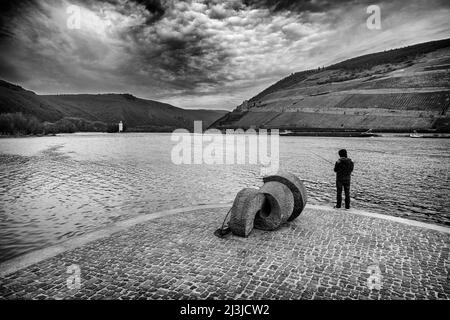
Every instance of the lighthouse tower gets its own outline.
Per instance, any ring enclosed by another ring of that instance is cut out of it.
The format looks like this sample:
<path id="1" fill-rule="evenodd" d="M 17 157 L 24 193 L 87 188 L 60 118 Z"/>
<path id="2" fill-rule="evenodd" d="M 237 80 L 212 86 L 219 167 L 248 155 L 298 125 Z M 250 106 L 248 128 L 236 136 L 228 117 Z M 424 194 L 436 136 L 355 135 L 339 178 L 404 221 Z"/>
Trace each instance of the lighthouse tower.
<path id="1" fill-rule="evenodd" d="M 123 125 L 122 121 L 120 121 L 118 127 L 119 125 L 119 129 L 118 132 L 123 132 Z"/>

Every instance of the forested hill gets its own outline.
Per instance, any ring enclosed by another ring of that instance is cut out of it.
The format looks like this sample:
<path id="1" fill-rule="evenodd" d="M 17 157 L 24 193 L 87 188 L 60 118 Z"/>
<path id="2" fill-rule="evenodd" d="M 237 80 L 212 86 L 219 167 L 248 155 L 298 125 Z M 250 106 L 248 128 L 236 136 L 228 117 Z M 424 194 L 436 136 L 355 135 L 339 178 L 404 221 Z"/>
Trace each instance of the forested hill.
<path id="1" fill-rule="evenodd" d="M 93 126 L 95 131 L 101 130 L 105 125 L 117 123 L 122 120 L 129 131 L 171 131 L 178 128 L 192 129 L 194 120 L 201 120 L 206 127 L 225 114 L 227 111 L 217 110 L 190 110 L 178 108 L 166 103 L 150 100 L 141 99 L 129 94 L 86 94 L 64 95 L 38 95 L 19 86 L 0 80 L 0 114 L 22 113 L 26 118 L 33 117 L 42 122 L 56 123 L 61 122 L 83 123 L 87 126 Z"/>

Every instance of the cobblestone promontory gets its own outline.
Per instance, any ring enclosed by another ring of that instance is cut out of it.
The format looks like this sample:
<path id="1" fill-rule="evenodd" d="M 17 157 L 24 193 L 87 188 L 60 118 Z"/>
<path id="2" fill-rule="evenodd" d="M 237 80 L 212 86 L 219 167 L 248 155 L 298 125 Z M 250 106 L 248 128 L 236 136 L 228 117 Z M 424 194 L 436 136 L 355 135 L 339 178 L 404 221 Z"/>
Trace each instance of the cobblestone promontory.
<path id="1" fill-rule="evenodd" d="M 449 233 L 348 211 L 307 207 L 299 218 L 276 231 L 253 230 L 248 238 L 231 236 L 221 239 L 212 234 L 220 225 L 229 208 L 217 207 L 189 211 L 155 218 L 118 231 L 21 268 L 0 277 L 0 299 L 7 299 L 450 299 Z M 74 281 L 75 271 L 80 270 L 80 282 Z"/>

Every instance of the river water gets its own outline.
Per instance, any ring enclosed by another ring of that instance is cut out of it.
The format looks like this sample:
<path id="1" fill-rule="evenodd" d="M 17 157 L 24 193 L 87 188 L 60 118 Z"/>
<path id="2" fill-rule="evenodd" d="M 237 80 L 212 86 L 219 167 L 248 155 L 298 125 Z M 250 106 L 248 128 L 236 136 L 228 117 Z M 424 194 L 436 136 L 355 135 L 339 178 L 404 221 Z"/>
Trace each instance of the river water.
<path id="1" fill-rule="evenodd" d="M 176 142 L 171 141 L 171 134 L 128 133 L 124 134 L 72 134 L 49 137 L 15 138 L 0 139 L 0 261 L 80 235 L 120 220 L 165 209 L 213 203 L 225 203 L 232 202 L 237 192 L 244 187 L 258 187 L 262 185 L 260 166 L 247 164 L 239 165 L 174 164 L 171 159 L 171 152 Z M 450 139 L 413 139 L 390 136 L 374 138 L 280 137 L 280 167 L 297 175 L 303 180 L 308 191 L 309 203 L 333 206 L 335 192 L 333 165 L 326 161 L 336 162 L 338 149 L 346 148 L 355 163 L 352 185 L 352 207 L 442 225 L 450 225 L 449 196 Z"/>

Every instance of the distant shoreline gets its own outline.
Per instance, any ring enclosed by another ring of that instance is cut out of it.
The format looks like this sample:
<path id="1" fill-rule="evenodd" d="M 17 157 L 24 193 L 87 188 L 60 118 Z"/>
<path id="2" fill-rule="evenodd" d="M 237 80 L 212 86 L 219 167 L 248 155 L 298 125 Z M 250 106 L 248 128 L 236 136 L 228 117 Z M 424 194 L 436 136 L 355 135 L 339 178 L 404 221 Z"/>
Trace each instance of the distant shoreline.
<path id="1" fill-rule="evenodd" d="M 370 136 L 360 136 L 361 132 L 325 132 L 317 131 L 315 132 L 292 132 L 286 133 L 280 132 L 280 136 L 287 137 L 336 137 L 343 138 L 347 137 L 352 138 L 358 137 L 365 138 L 370 138 Z M 85 134 L 119 134 L 119 132 L 99 132 L 95 131 L 89 132 L 78 131 L 78 132 L 50 134 L 37 134 L 19 135 L 4 135 L 0 134 L 0 139 L 15 138 L 26 138 L 49 137 L 61 135 L 65 135 L 76 134 L 80 135 Z M 410 133 L 386 132 L 380 133 L 376 132 L 374 137 L 391 137 L 410 138 Z M 425 133 L 420 137 L 414 139 L 424 139 L 428 138 L 441 139 L 450 139 L 450 133 L 436 133 L 430 134 Z M 163 133 L 167 134 L 172 133 L 167 131 L 128 131 L 120 133 L 121 134 L 134 133 Z"/>
<path id="2" fill-rule="evenodd" d="M 0 139 L 13 138 L 22 138 L 39 137 L 43 137 L 56 136 L 56 134 L 44 134 L 32 135 L 34 134 L 26 135 L 4 135 L 0 134 Z"/>
<path id="3" fill-rule="evenodd" d="M 371 136 L 365 136 L 360 132 L 291 132 L 289 133 L 280 133 L 281 136 L 306 136 L 329 137 L 356 137 L 367 138 Z M 397 133 L 380 133 L 376 132 L 378 133 L 374 133 L 374 137 L 399 137 L 410 138 L 410 133 L 404 133 L 403 134 Z M 450 134 L 442 133 L 434 133 L 432 134 L 422 134 L 422 136 L 417 139 L 424 138 L 450 139 Z"/>

